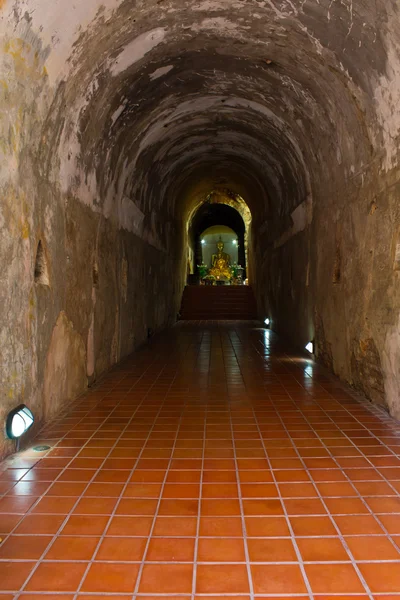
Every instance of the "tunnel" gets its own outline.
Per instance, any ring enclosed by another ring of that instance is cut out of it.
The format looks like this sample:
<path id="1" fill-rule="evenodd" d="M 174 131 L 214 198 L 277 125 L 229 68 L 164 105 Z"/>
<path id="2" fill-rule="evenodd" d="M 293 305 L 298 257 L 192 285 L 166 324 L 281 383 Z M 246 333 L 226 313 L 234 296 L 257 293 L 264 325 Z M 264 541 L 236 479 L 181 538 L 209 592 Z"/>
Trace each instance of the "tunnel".
<path id="1" fill-rule="evenodd" d="M 246 222 L 249 271 L 260 318 L 270 317 L 273 329 L 301 348 L 311 340 L 315 341 L 315 358 L 369 399 L 384 406 L 393 416 L 399 416 L 399 247 L 398 152 L 399 49 L 398 8 L 394 2 L 378 2 L 372 9 L 359 2 L 182 2 L 161 0 L 144 5 L 126 0 L 89 1 L 63 12 L 59 2 L 2 0 L 1 7 L 2 52 L 1 285 L 2 416 L 18 401 L 28 397 L 40 421 L 50 418 L 100 376 L 146 341 L 149 330 L 155 333 L 174 324 L 186 279 L 189 224 L 200 207 L 224 194 Z"/>
<path id="2" fill-rule="evenodd" d="M 3 430 L 8 413 L 23 403 L 34 413 L 34 435 L 64 416 L 101 384 L 138 361 L 152 372 L 152 347 L 166 353 L 172 371 L 179 373 L 176 361 L 195 361 L 193 347 L 184 358 L 185 326 L 179 320 L 183 292 L 198 274 L 203 233 L 216 225 L 230 228 L 238 245 L 237 261 L 244 267 L 243 279 L 251 288 L 256 307 L 258 346 L 244 332 L 195 333 L 223 369 L 222 354 L 256 378 L 245 352 L 259 366 L 260 354 L 267 360 L 269 344 L 278 352 L 277 376 L 288 367 L 279 344 L 286 344 L 301 356 L 291 370 L 303 362 L 307 345 L 312 348 L 316 378 L 333 377 L 320 398 L 341 384 L 389 423 L 400 418 L 400 48 L 399 5 L 393 0 L 368 3 L 357 0 L 91 0 L 70 4 L 57 0 L 0 0 L 1 63 L 0 232 L 0 459 L 15 453 L 15 446 Z M 201 392 L 204 363 L 192 374 Z M 182 374 L 182 394 L 191 387 Z M 210 373 L 211 390 L 220 389 Z"/>

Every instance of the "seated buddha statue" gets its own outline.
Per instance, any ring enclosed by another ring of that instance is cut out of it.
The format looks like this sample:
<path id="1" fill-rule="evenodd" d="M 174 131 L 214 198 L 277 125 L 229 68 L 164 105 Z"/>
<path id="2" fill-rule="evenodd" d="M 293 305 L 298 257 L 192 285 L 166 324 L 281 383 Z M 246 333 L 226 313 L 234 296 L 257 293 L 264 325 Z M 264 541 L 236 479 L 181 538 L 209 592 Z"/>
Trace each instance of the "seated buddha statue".
<path id="1" fill-rule="evenodd" d="M 217 253 L 212 255 L 211 263 L 211 267 L 209 271 L 209 275 L 213 275 L 217 279 L 231 279 L 230 262 L 230 255 L 224 252 L 224 244 L 220 237 L 220 239 L 217 243 Z"/>

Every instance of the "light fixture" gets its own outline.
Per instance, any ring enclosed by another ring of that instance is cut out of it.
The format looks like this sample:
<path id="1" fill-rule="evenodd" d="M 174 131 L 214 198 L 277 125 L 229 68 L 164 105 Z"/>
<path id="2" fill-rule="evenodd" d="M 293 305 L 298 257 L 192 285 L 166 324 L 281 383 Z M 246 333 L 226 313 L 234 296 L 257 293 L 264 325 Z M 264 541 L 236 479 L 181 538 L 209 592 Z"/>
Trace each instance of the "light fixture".
<path id="1" fill-rule="evenodd" d="M 28 408 L 23 404 L 17 407 L 10 412 L 7 417 L 6 424 L 6 433 L 8 438 L 13 439 L 17 439 L 21 437 L 32 425 L 34 421 L 34 417 L 32 413 L 29 408 Z"/>
<path id="2" fill-rule="evenodd" d="M 270 320 L 271 319 L 267 318 L 264 320 L 265 325 L 268 326 L 270 325 Z"/>
<path id="3" fill-rule="evenodd" d="M 205 240 L 203 238 L 201 241 L 202 246 L 203 245 L 205 244 Z"/>
<path id="4" fill-rule="evenodd" d="M 314 352 L 314 343 L 313 341 L 309 341 L 305 347 L 305 348 L 309 353 L 313 354 Z"/>
<path id="5" fill-rule="evenodd" d="M 235 245 L 237 245 L 237 240 L 235 239 L 231 242 Z"/>

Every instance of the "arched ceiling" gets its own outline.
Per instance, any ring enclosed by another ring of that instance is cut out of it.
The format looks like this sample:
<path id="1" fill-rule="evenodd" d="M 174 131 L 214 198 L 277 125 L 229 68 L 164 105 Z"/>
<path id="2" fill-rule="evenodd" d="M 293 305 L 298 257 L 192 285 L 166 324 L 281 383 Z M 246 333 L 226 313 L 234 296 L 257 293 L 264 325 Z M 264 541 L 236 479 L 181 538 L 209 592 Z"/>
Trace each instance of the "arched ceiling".
<path id="1" fill-rule="evenodd" d="M 396 2 L 324 1 L 229 0 L 179 1 L 88 0 L 66 8 L 62 0 L 2 0 L 1 25 L 5 39 L 6 67 L 16 78 L 6 92 L 23 94 L 23 106 L 34 124 L 30 131 L 40 135 L 43 175 L 53 177 L 64 193 L 72 193 L 86 203 L 108 215 L 118 213 L 116 205 L 122 197 L 129 198 L 144 215 L 163 206 L 175 220 L 187 215 L 198 200 L 192 190 L 213 188 L 221 181 L 246 198 L 253 213 L 259 220 L 283 218 L 308 197 L 318 195 L 327 181 L 336 182 L 350 176 L 379 156 L 386 168 L 396 161 L 400 120 L 391 113 L 399 97 L 397 44 L 399 36 Z M 46 124 L 41 134 L 38 124 L 41 119 Z M 24 89 L 33 78 L 36 87 Z"/>

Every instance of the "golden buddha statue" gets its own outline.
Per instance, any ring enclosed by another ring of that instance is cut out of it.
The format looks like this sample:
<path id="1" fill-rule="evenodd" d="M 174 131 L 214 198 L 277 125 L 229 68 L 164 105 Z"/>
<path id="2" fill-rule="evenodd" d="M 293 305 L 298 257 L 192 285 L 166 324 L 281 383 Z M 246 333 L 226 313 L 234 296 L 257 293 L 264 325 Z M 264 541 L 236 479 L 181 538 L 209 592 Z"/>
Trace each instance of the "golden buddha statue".
<path id="1" fill-rule="evenodd" d="M 212 255 L 211 263 L 211 267 L 209 271 L 209 275 L 213 275 L 217 279 L 231 279 L 230 262 L 230 255 L 224 252 L 224 244 L 221 238 L 217 243 L 217 253 Z"/>

